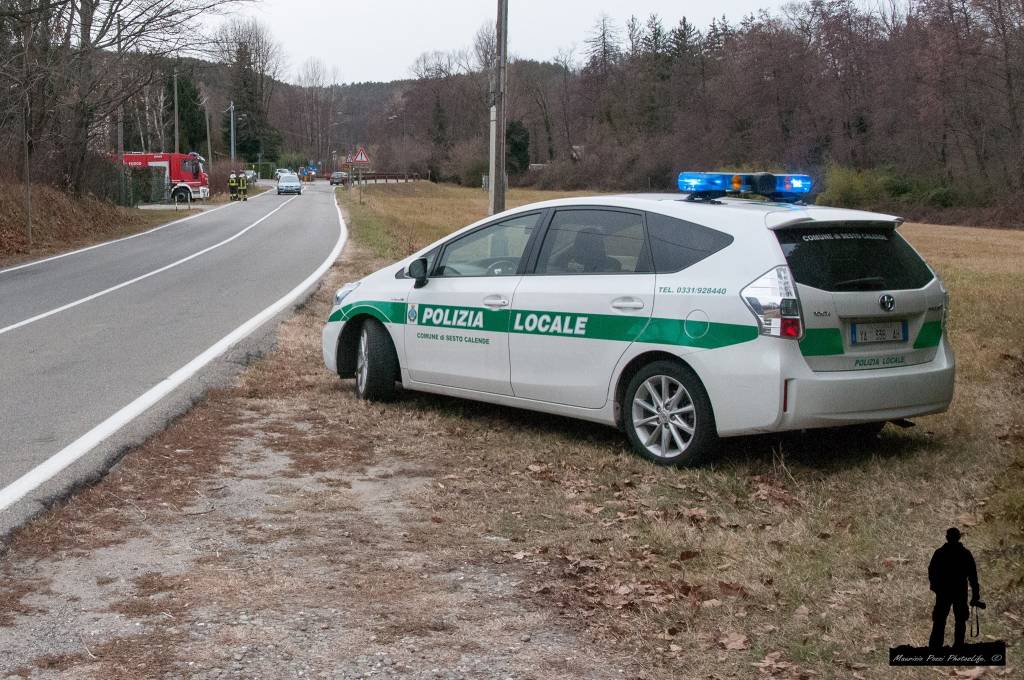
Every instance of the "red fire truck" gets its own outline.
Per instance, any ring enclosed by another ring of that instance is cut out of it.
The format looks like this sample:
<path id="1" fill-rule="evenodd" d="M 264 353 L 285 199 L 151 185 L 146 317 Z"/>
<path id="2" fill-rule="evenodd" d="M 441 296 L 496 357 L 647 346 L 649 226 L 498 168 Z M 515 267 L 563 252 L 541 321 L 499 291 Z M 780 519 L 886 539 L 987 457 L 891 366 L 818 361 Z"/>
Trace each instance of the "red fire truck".
<path id="1" fill-rule="evenodd" d="M 123 162 L 128 167 L 163 168 L 169 191 L 169 195 L 172 201 L 185 201 L 209 198 L 210 194 L 208 176 L 204 168 L 205 158 L 194 152 L 186 154 L 168 153 L 125 152 Z"/>

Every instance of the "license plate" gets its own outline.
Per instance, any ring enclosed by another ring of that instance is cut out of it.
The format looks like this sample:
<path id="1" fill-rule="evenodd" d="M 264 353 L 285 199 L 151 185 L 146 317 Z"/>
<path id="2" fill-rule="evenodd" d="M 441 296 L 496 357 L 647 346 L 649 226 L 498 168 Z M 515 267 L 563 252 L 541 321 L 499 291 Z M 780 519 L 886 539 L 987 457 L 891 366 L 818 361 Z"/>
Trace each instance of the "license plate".
<path id="1" fill-rule="evenodd" d="M 908 334 L 908 322 L 904 321 L 861 323 L 851 323 L 851 341 L 853 345 L 884 342 L 906 342 Z"/>

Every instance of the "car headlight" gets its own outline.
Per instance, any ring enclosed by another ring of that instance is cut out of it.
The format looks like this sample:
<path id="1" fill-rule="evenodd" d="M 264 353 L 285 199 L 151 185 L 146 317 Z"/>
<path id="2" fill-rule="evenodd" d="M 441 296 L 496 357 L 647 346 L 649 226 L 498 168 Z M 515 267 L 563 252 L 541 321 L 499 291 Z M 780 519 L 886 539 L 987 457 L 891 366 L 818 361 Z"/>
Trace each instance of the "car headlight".
<path id="1" fill-rule="evenodd" d="M 335 308 L 341 305 L 344 299 L 359 286 L 359 282 L 351 282 L 346 284 L 335 292 L 333 305 Z"/>

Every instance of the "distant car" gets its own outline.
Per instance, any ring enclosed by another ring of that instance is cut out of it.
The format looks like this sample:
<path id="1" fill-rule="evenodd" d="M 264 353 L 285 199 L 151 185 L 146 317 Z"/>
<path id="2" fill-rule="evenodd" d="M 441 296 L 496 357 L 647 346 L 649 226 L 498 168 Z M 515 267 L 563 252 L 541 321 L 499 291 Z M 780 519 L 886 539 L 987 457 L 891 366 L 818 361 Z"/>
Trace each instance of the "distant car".
<path id="1" fill-rule="evenodd" d="M 248 183 L 252 183 L 256 182 L 258 178 L 256 171 L 252 170 L 245 170 L 244 173 L 246 177 Z"/>
<path id="2" fill-rule="evenodd" d="M 274 176 L 275 180 L 279 180 L 282 175 L 289 174 L 295 174 L 294 171 L 287 168 L 279 168 L 275 170 Z"/>
<path id="3" fill-rule="evenodd" d="M 331 185 L 345 185 L 348 180 L 348 173 L 340 171 L 332 173 L 329 180 Z"/>
<path id="4" fill-rule="evenodd" d="M 277 194 L 280 195 L 284 193 L 293 193 L 299 195 L 302 193 L 302 186 L 297 175 L 293 174 L 282 174 L 278 179 L 277 190 Z"/>

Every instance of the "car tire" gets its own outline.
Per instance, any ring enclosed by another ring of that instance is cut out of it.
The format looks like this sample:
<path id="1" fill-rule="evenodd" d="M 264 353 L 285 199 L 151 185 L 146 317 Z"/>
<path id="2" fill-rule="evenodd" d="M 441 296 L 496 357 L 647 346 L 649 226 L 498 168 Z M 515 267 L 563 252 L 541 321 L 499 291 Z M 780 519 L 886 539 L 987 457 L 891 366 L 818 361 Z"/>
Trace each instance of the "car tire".
<path id="1" fill-rule="evenodd" d="M 356 394 L 358 398 L 369 401 L 391 401 L 396 393 L 395 383 L 399 372 L 399 366 L 394 346 L 388 331 L 378 320 L 370 318 L 363 322 L 356 347 Z"/>
<path id="2" fill-rule="evenodd" d="M 694 372 L 680 362 L 663 360 L 653 362 L 640 369 L 632 378 L 626 388 L 621 406 L 622 424 L 627 436 L 635 451 L 648 460 L 663 465 L 694 466 L 703 463 L 718 445 L 718 435 L 710 400 L 704 387 Z"/>

